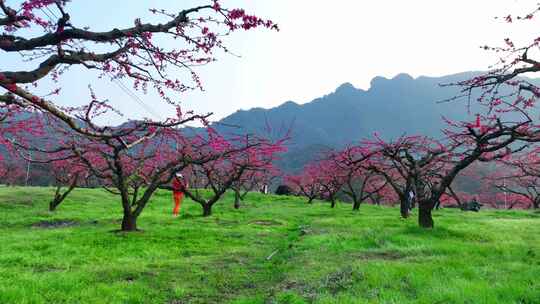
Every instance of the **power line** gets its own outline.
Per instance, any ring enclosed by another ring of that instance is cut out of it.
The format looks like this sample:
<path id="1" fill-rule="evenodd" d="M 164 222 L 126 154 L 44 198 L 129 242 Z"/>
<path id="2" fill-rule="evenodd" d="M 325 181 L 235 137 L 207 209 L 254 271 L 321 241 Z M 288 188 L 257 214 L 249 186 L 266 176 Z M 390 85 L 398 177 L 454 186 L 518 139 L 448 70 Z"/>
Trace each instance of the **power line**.
<path id="1" fill-rule="evenodd" d="M 110 75 L 114 83 L 123 91 L 133 100 L 137 103 L 145 110 L 150 114 L 161 120 L 163 120 L 163 119 L 158 113 L 154 111 L 137 95 L 127 87 L 126 86 L 121 80 L 115 78 Z"/>

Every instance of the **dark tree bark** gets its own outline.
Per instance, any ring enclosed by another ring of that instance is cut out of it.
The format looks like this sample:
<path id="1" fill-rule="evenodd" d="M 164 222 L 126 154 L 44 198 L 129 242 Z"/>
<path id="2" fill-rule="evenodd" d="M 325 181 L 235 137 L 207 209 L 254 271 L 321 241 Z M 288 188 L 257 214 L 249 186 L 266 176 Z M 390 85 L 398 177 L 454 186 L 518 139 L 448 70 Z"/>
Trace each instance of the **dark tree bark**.
<path id="1" fill-rule="evenodd" d="M 202 205 L 203 207 L 203 217 L 207 217 L 212 215 L 212 205 L 210 204 L 206 204 Z"/>
<path id="2" fill-rule="evenodd" d="M 237 191 L 235 191 L 235 195 L 234 208 L 236 209 L 240 209 L 240 205 L 241 197 L 240 193 Z"/>
<path id="3" fill-rule="evenodd" d="M 432 216 L 432 212 L 434 204 L 432 202 L 428 201 L 423 201 L 419 202 L 419 223 L 420 227 L 429 229 L 434 228 L 434 222 Z"/>
<path id="4" fill-rule="evenodd" d="M 398 195 L 400 199 L 400 214 L 403 219 L 409 218 L 410 214 L 410 209 L 408 197 L 404 194 L 403 196 L 401 193 L 398 193 Z"/>
<path id="5" fill-rule="evenodd" d="M 55 211 L 58 206 L 62 203 L 73 190 L 76 186 L 78 181 L 78 176 L 75 176 L 68 188 L 64 193 L 61 193 L 61 188 L 62 188 L 61 184 L 58 185 L 56 189 L 55 195 L 52 201 L 50 201 L 49 206 L 49 211 Z"/>
<path id="6" fill-rule="evenodd" d="M 138 231 L 137 226 L 137 218 L 139 217 L 131 213 L 124 212 L 124 216 L 122 220 L 121 229 L 121 231 L 126 232 L 131 232 Z"/>
<path id="7" fill-rule="evenodd" d="M 336 206 L 336 201 L 334 197 L 330 197 L 329 199 L 331 203 L 331 208 L 335 208 Z"/>

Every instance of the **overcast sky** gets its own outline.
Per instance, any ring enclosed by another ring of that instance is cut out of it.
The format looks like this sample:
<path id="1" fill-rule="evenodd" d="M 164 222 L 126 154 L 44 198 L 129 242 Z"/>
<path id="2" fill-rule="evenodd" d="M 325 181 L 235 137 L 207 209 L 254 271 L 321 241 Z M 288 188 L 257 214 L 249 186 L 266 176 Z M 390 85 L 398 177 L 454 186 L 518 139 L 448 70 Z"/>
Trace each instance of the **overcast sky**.
<path id="1" fill-rule="evenodd" d="M 255 107 L 274 107 L 288 100 L 304 103 L 333 91 L 342 83 L 349 82 L 359 88 L 368 89 L 370 80 L 376 76 L 392 77 L 400 73 L 408 73 L 415 77 L 422 75 L 437 76 L 473 70 L 484 70 L 496 61 L 495 56 L 480 49 L 480 45 L 501 45 L 506 37 L 534 38 L 530 23 L 523 25 L 507 24 L 493 18 L 513 12 L 527 13 L 537 1 L 521 0 L 345 0 L 322 1 L 314 0 L 222 0 L 223 5 L 229 7 L 242 7 L 261 16 L 269 18 L 280 24 L 281 32 L 260 31 L 237 33 L 227 41 L 227 46 L 242 58 L 220 54 L 217 62 L 200 70 L 206 91 L 202 93 L 192 93 L 181 97 L 187 107 L 200 112 L 215 112 L 214 119 L 219 119 L 237 110 Z M 75 25 L 88 25 L 97 30 L 132 25 L 135 17 L 142 16 L 144 21 L 151 17 L 146 11 L 152 7 L 179 10 L 188 6 L 208 2 L 193 0 L 174 1 L 170 0 L 137 1 L 131 0 L 75 0 L 69 5 Z M 68 74 L 62 84 L 64 90 L 60 103 L 87 102 L 87 86 L 91 82 L 100 96 L 107 97 L 124 112 L 130 113 L 129 117 L 152 116 L 142 107 L 136 104 L 124 93 L 108 81 L 95 80 L 76 70 Z M 165 117 L 171 115 L 168 108 L 156 100 L 140 95 L 152 109 Z M 11 68 L 18 63 L 11 57 L 3 56 L 0 60 L 0 69 Z M 20 1 L 8 0 L 9 5 Z"/>

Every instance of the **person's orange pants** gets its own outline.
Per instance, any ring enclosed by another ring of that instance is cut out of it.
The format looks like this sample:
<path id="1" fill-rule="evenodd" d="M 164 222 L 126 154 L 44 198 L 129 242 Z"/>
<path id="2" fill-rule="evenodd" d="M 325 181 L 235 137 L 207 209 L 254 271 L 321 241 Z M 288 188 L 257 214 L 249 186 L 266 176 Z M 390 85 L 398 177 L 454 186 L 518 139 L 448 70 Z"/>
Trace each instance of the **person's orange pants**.
<path id="1" fill-rule="evenodd" d="M 183 198 L 184 196 L 184 192 L 174 191 L 173 195 L 174 201 L 175 207 L 174 205 L 173 214 L 174 216 L 178 216 Z"/>

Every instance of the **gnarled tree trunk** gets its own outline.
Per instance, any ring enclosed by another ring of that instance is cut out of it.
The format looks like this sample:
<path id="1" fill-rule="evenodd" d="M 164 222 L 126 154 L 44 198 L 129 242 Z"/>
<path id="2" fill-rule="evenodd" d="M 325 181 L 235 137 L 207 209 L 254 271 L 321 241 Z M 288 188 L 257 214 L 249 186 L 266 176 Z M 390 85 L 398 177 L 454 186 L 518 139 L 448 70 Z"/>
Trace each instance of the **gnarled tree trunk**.
<path id="1" fill-rule="evenodd" d="M 241 197 L 240 193 L 237 191 L 235 191 L 235 195 L 234 208 L 236 209 L 240 209 L 240 205 Z"/>
<path id="2" fill-rule="evenodd" d="M 49 203 L 49 211 L 53 212 L 54 210 L 55 212 L 56 208 L 60 205 L 63 200 L 61 195 L 55 194 L 54 198 Z"/>
<path id="3" fill-rule="evenodd" d="M 336 199 L 332 196 L 330 196 L 329 199 L 331 203 L 331 208 L 335 208 L 336 206 Z"/>
<path id="4" fill-rule="evenodd" d="M 203 217 L 207 217 L 212 215 L 212 205 L 210 204 L 206 204 L 202 205 L 203 207 Z"/>
<path id="5" fill-rule="evenodd" d="M 124 216 L 122 220 L 121 231 L 126 232 L 131 232 L 138 231 L 137 226 L 137 216 L 133 214 L 130 212 L 124 212 Z"/>
<path id="6" fill-rule="evenodd" d="M 429 229 L 434 228 L 434 222 L 432 216 L 433 205 L 434 205 L 431 201 L 427 200 L 423 201 L 419 201 L 419 215 L 418 219 L 420 227 Z"/>
<path id="7" fill-rule="evenodd" d="M 402 218 L 408 218 L 410 215 L 410 208 L 408 198 L 405 196 L 401 196 L 400 194 L 400 213 Z"/>
<path id="8" fill-rule="evenodd" d="M 121 188 L 119 187 L 121 197 L 122 201 L 123 213 L 123 217 L 121 227 L 121 232 L 132 232 L 137 231 L 137 220 L 138 214 L 132 211 L 132 203 L 129 197 L 127 187 Z"/>
<path id="9" fill-rule="evenodd" d="M 73 180 L 69 186 L 69 188 L 62 194 L 61 195 L 61 190 L 62 186 L 60 185 L 57 186 L 54 198 L 50 201 L 49 206 L 49 211 L 55 211 L 56 209 L 65 199 L 73 190 L 76 186 L 77 185 L 78 177 L 76 176 Z"/>

